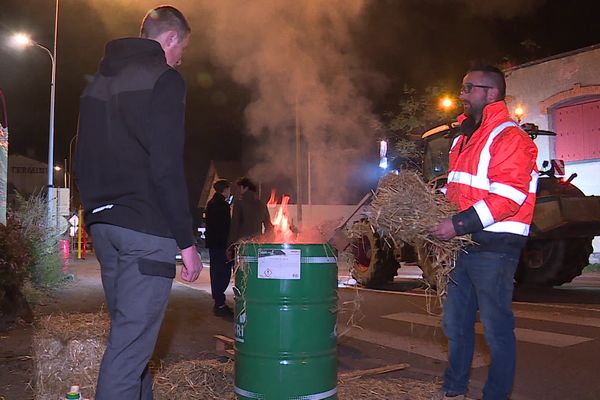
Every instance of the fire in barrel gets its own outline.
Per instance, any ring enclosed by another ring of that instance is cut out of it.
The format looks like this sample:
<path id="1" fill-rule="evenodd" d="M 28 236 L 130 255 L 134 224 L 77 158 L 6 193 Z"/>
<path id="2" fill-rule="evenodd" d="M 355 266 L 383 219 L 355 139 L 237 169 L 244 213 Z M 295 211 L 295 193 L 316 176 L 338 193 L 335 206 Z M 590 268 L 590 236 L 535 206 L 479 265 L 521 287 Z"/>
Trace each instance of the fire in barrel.
<path id="1" fill-rule="evenodd" d="M 337 399 L 336 309 L 337 305 L 337 268 L 335 255 L 329 245 L 301 243 L 289 227 L 285 204 L 282 204 L 276 217 L 281 224 L 275 226 L 276 238 L 272 243 L 246 243 L 240 246 L 236 258 L 237 266 L 235 280 L 235 389 L 238 399 Z"/>

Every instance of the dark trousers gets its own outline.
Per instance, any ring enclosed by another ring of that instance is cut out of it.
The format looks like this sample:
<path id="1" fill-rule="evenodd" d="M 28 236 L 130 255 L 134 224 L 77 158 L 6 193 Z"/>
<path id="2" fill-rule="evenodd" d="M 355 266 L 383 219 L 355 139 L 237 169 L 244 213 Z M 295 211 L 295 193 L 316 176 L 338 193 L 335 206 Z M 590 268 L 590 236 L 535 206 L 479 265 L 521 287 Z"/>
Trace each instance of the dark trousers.
<path id="1" fill-rule="evenodd" d="M 508 400 L 514 380 L 516 356 L 515 322 L 512 309 L 513 277 L 518 264 L 518 257 L 506 254 L 487 252 L 473 252 L 467 253 L 459 253 L 455 268 L 451 272 L 448 284 L 448 295 L 444 305 L 443 328 L 448 339 L 449 361 L 444 377 L 443 390 L 450 394 L 465 394 L 467 391 L 475 345 L 475 325 L 477 312 L 479 309 L 480 319 L 484 327 L 484 335 L 491 354 L 491 362 L 488 372 L 488 378 L 483 391 L 483 398 L 487 400 Z"/>
<path id="2" fill-rule="evenodd" d="M 152 377 L 147 365 L 152 355 L 166 307 L 175 271 L 175 258 L 177 247 L 173 239 L 154 236 L 107 224 L 94 224 L 90 228 L 97 256 L 101 266 L 101 274 L 107 305 L 111 320 L 111 327 L 105 351 L 100 368 L 96 392 L 96 400 L 133 399 L 152 400 Z"/>
<path id="3" fill-rule="evenodd" d="M 229 284 L 231 277 L 233 262 L 231 261 L 227 261 L 226 252 L 225 248 L 209 248 L 210 266 L 210 276 L 212 297 L 216 307 L 224 305 L 226 300 L 225 291 Z"/>

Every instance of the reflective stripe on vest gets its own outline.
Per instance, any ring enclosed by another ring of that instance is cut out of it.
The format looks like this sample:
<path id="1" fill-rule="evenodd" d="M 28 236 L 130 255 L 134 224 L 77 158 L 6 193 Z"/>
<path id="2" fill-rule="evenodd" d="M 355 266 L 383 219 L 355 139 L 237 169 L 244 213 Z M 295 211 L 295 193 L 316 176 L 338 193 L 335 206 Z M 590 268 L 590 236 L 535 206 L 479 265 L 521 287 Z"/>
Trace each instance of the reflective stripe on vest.
<path id="1" fill-rule="evenodd" d="M 527 195 L 511 186 L 496 182 L 490 183 L 488 176 L 488 172 L 491 159 L 490 147 L 496 137 L 507 128 L 512 126 L 519 127 L 516 123 L 511 121 L 507 121 L 499 125 L 493 129 L 481 151 L 479 160 L 477 170 L 475 175 L 466 172 L 456 171 L 451 171 L 448 176 L 448 183 L 455 183 L 465 185 L 504 197 L 513 201 L 520 206 L 526 201 Z M 472 205 L 484 227 L 484 231 L 497 232 L 504 232 L 527 236 L 530 228 L 529 224 L 513 221 L 506 221 L 494 222 L 493 216 L 491 211 L 483 199 Z M 529 187 L 529 193 L 536 193 L 538 177 L 537 171 L 533 170 Z M 452 145 L 452 147 L 456 146 L 456 139 Z"/>

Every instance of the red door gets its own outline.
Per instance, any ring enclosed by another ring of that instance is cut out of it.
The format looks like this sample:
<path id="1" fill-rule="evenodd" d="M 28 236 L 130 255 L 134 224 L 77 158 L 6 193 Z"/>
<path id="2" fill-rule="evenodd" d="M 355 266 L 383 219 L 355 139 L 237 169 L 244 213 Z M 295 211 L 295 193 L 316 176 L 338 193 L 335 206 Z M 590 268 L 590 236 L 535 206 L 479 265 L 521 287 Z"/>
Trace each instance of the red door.
<path id="1" fill-rule="evenodd" d="M 583 104 L 582 107 L 582 125 L 584 137 L 584 153 L 585 159 L 600 159 L 600 100 Z"/>
<path id="2" fill-rule="evenodd" d="M 567 161 L 574 161 L 595 159 L 600 157 L 600 100 L 583 103 L 562 107 L 557 109 L 553 112 L 554 122 L 554 127 L 557 134 L 555 152 L 557 158 Z"/>

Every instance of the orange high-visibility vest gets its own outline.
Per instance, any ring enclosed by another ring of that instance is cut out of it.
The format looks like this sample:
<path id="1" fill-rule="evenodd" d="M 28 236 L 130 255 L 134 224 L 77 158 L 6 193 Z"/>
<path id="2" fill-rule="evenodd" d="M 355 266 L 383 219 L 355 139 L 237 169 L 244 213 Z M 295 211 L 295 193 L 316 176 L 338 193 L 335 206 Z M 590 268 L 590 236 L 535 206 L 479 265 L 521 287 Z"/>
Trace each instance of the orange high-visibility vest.
<path id="1" fill-rule="evenodd" d="M 528 236 L 533 215 L 538 175 L 536 164 L 537 148 L 527 134 L 511 119 L 504 100 L 486 105 L 484 109 L 481 126 L 468 138 L 462 135 L 455 139 L 449 154 L 449 172 L 446 193 L 449 200 L 457 206 L 461 212 L 473 206 L 485 231 L 514 234 Z M 462 114 L 458 121 L 462 123 L 466 117 Z"/>

